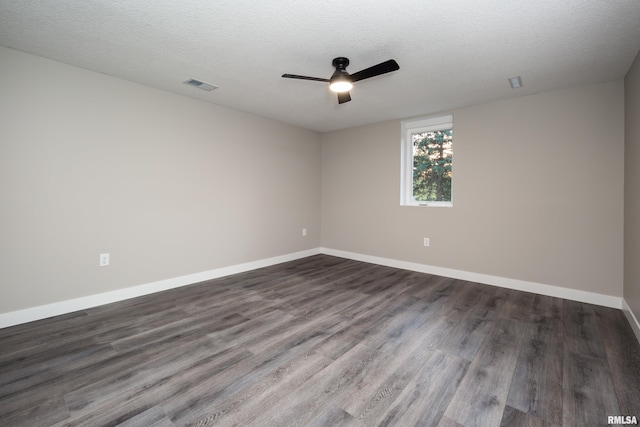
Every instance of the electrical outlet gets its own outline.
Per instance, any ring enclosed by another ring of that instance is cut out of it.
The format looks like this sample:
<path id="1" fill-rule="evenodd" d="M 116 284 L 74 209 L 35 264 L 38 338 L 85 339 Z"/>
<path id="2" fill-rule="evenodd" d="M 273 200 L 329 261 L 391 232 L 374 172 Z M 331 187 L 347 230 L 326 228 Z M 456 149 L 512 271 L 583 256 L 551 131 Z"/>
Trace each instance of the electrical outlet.
<path id="1" fill-rule="evenodd" d="M 104 266 L 108 266 L 110 262 L 110 254 L 108 253 L 104 253 L 99 255 L 99 266 L 103 267 Z"/>
<path id="2" fill-rule="evenodd" d="M 307 236 L 307 228 L 303 228 L 302 231 L 302 236 Z"/>
<path id="3" fill-rule="evenodd" d="M 428 238 L 424 238 L 423 243 L 423 244 L 425 247 L 429 247 L 430 245 L 430 239 Z"/>

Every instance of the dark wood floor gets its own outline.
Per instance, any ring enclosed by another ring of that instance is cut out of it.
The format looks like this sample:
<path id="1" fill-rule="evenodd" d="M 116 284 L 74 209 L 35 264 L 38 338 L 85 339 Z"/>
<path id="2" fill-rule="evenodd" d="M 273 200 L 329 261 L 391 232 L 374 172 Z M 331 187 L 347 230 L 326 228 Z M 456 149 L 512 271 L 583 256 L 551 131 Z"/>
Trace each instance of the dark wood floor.
<path id="1" fill-rule="evenodd" d="M 0 330 L 0 426 L 233 426 L 590 426 L 607 425 L 607 415 L 637 415 L 640 419 L 640 347 L 622 312 L 618 310 L 320 255 L 313 257 L 80 312 Z"/>

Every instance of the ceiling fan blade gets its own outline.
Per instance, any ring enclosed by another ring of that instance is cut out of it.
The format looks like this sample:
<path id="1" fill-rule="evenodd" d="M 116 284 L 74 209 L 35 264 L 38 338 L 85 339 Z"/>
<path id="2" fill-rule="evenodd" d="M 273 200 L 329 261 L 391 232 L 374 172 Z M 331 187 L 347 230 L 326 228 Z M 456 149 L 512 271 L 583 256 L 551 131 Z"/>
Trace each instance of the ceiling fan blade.
<path id="1" fill-rule="evenodd" d="M 352 74 L 351 75 L 351 81 L 354 82 L 373 77 L 379 75 L 395 71 L 399 69 L 398 63 L 394 60 L 389 60 L 373 66 Z"/>
<path id="2" fill-rule="evenodd" d="M 289 74 L 283 74 L 282 77 L 285 78 L 289 78 L 306 80 L 317 81 L 325 82 L 329 82 L 329 79 L 305 76 Z"/>
<path id="3" fill-rule="evenodd" d="M 339 92 L 341 93 L 337 93 L 339 104 L 345 103 L 351 101 L 351 97 L 349 92 Z"/>

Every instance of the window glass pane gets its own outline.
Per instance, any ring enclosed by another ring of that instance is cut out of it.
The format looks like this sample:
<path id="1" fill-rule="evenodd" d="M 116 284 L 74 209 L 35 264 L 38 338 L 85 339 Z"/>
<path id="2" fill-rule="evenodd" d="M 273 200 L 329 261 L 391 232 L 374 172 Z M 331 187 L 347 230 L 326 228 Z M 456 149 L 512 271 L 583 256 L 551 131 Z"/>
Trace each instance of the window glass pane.
<path id="1" fill-rule="evenodd" d="M 452 146 L 453 134 L 452 129 L 443 129 L 441 130 L 411 133 L 413 168 L 413 200 L 417 202 L 446 201 L 451 201 L 452 152 Z"/>

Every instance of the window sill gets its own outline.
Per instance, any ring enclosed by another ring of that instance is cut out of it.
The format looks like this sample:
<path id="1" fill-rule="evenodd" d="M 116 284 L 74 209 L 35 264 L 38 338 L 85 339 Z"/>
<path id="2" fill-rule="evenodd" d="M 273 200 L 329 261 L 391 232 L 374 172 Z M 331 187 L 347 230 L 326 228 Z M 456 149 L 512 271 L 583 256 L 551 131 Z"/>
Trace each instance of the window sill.
<path id="1" fill-rule="evenodd" d="M 421 203 L 404 203 L 400 206 L 416 207 L 425 208 L 423 207 L 445 208 L 452 208 L 454 203 L 450 202 L 425 202 Z"/>

